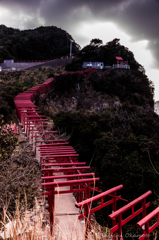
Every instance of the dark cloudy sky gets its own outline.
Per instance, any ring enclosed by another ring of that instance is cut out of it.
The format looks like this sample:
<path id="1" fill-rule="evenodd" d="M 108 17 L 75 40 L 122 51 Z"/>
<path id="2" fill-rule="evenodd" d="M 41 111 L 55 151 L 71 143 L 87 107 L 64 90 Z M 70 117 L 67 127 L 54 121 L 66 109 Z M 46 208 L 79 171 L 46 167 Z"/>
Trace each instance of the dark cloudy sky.
<path id="1" fill-rule="evenodd" d="M 22 29 L 35 28 L 35 27 L 53 25 L 61 28 L 70 33 L 77 43 L 79 43 L 82 47 L 88 44 L 92 38 L 96 37 L 102 39 L 104 44 L 105 43 L 112 40 L 116 37 L 121 39 L 121 43 L 133 51 L 138 62 L 145 67 L 147 76 L 154 82 L 156 90 L 155 91 L 155 99 L 159 101 L 159 25 L 159 0 L 0 0 L 0 24 L 3 24 L 9 27 L 13 27 Z"/>

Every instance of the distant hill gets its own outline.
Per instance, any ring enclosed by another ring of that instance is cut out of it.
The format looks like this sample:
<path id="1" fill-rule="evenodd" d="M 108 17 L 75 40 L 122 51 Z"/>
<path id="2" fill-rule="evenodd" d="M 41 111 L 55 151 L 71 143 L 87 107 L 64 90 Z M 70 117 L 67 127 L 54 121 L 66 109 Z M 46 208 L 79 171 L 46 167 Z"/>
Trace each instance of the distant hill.
<path id="1" fill-rule="evenodd" d="M 25 60 L 43 60 L 52 59 L 63 56 L 69 55 L 70 51 L 70 39 L 72 42 L 72 52 L 75 56 L 79 51 L 80 47 L 74 40 L 70 34 L 60 28 L 54 26 L 50 26 L 44 27 L 42 26 L 35 29 L 23 30 L 16 29 L 12 28 L 9 28 L 4 25 L 0 25 L 0 61 L 3 61 L 4 59 Z"/>

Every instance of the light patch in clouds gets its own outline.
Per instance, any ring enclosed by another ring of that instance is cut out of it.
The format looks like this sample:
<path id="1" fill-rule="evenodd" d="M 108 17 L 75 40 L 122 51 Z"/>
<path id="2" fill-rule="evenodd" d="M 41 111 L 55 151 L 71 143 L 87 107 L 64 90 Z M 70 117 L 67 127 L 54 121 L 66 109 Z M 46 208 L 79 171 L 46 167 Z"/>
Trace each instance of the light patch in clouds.
<path id="1" fill-rule="evenodd" d="M 135 57 L 135 58 L 140 64 L 144 66 L 144 68 L 150 67 L 151 64 L 153 60 L 152 55 L 153 54 L 151 54 L 149 49 L 147 49 L 147 46 L 149 42 L 148 40 L 143 40 L 141 41 L 133 42 L 131 41 L 127 43 L 129 45 L 129 49 L 134 53 Z"/>
<path id="2" fill-rule="evenodd" d="M 6 25 L 10 26 L 11 18 L 10 20 L 11 15 L 11 11 L 8 9 L 1 7 L 0 10 L 0 23 Z"/>
<path id="3" fill-rule="evenodd" d="M 85 39 L 84 41 L 78 43 L 82 46 L 82 47 L 89 44 L 92 39 L 94 38 L 98 38 L 102 40 L 103 40 L 103 44 L 107 43 L 107 42 L 111 41 L 115 38 L 119 38 L 122 40 L 123 44 L 127 43 L 127 41 L 130 41 L 130 37 L 127 35 L 117 27 L 114 23 L 108 22 L 105 23 L 103 22 L 92 21 L 91 23 L 82 22 L 78 27 L 78 29 L 74 33 L 75 39 L 76 37 L 78 41 L 78 37 Z M 85 36 L 89 36 L 89 42 L 86 42 L 86 40 Z"/>
<path id="4" fill-rule="evenodd" d="M 3 24 L 9 27 L 17 28 L 22 30 L 27 29 L 32 29 L 40 26 L 45 24 L 45 21 L 39 16 L 39 12 L 37 10 L 36 14 L 32 13 L 29 15 L 21 10 L 17 10 L 16 14 L 12 14 L 14 13 L 10 10 L 5 8 L 1 8 L 0 11 L 0 24 Z"/>

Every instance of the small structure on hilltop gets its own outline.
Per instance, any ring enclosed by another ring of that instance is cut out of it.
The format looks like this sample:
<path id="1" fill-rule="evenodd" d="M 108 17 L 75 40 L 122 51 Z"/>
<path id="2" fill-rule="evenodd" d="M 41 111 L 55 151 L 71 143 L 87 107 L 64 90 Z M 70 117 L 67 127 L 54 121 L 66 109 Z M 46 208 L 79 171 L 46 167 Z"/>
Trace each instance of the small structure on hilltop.
<path id="1" fill-rule="evenodd" d="M 124 61 L 120 56 L 116 56 L 117 64 L 113 64 L 112 68 L 114 69 L 115 68 L 123 68 L 130 69 L 130 65 L 128 65 L 128 61 Z"/>
<path id="2" fill-rule="evenodd" d="M 124 61 L 120 56 L 116 56 L 117 64 L 113 64 L 113 66 L 104 66 L 104 62 L 83 62 L 82 68 L 89 68 L 104 69 L 108 69 L 121 68 L 130 69 L 130 65 L 128 65 L 128 61 Z"/>
<path id="3" fill-rule="evenodd" d="M 83 66 L 81 67 L 86 68 L 90 68 L 103 69 L 104 67 L 104 63 L 102 62 L 83 62 Z"/>

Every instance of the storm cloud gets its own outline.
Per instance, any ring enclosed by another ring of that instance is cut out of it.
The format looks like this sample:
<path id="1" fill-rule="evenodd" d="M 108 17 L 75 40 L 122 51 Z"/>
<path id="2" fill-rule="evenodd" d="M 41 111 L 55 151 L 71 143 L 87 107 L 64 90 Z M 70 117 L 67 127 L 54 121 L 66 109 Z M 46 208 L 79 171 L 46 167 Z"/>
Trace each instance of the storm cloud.
<path id="1" fill-rule="evenodd" d="M 62 28 L 69 32 L 70 30 L 73 34 L 75 28 L 77 32 L 78 25 L 82 22 L 93 21 L 100 21 L 104 22 L 110 21 L 116 24 L 121 29 L 130 36 L 132 41 L 149 40 L 147 47 L 153 55 L 154 60 L 153 67 L 158 68 L 159 64 L 159 33 L 158 29 L 159 17 L 159 0 L 97 0 L 29 0 L 0 0 L 0 7 L 6 8 L 10 10 L 12 15 L 16 15 L 18 19 L 18 14 L 25 14 L 25 22 L 22 18 L 24 28 L 31 28 L 37 26 L 37 27 L 43 23 L 43 25 L 54 25 Z"/>

